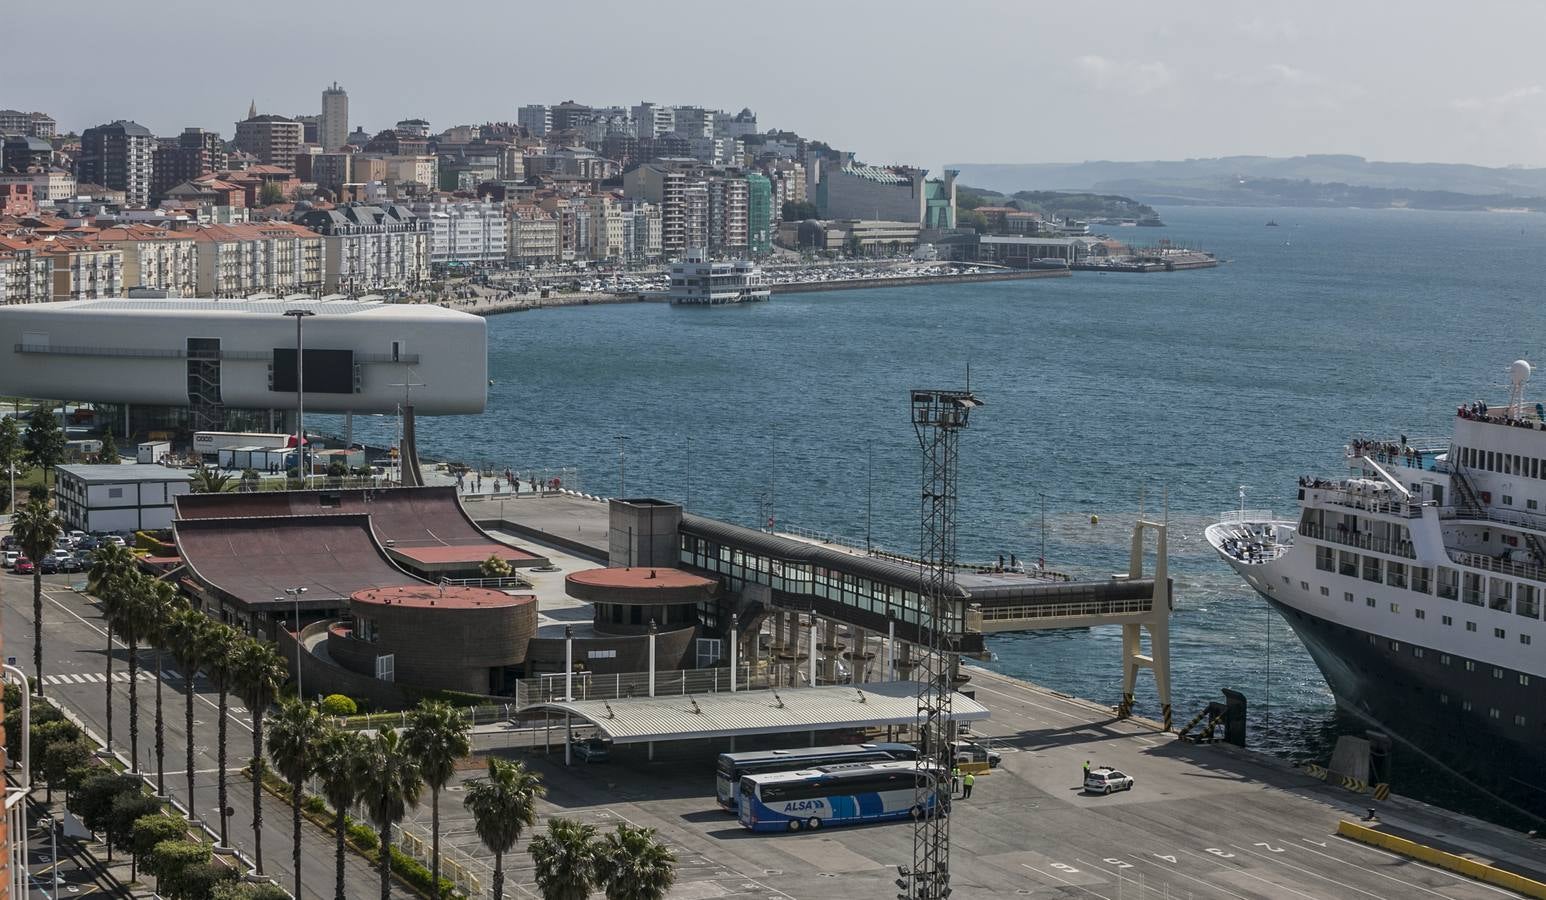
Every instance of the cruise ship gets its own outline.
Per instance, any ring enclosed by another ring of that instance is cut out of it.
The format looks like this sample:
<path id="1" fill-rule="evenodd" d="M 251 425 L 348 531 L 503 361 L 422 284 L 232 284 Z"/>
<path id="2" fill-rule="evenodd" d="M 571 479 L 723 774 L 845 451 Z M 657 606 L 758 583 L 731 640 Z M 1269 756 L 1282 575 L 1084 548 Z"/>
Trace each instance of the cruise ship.
<path id="1" fill-rule="evenodd" d="M 1480 402 L 1457 407 L 1449 439 L 1423 440 L 1402 436 L 1352 440 L 1344 449 L 1350 475 L 1340 479 L 1300 478 L 1298 518 L 1281 521 L 1269 512 L 1240 509 L 1205 530 L 1209 543 L 1295 630 L 1321 671 L 1339 706 L 1515 806 L 1546 816 L 1546 627 L 1541 618 L 1546 582 L 1546 406 L 1524 399 L 1531 366 L 1521 359 L 1510 366 L 1510 403 L 1496 408 Z"/>
<path id="2" fill-rule="evenodd" d="M 759 266 L 748 260 L 726 261 L 711 261 L 700 251 L 689 251 L 685 259 L 673 262 L 670 267 L 669 284 L 666 296 L 673 304 L 702 305 L 715 305 L 763 301 L 771 297 L 771 289 L 766 282 Z"/>

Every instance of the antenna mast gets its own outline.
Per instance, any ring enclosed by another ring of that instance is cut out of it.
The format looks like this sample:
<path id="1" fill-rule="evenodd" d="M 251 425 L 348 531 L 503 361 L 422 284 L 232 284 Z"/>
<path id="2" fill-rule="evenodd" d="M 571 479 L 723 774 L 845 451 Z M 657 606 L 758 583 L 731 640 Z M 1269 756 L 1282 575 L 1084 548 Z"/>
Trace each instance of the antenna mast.
<path id="1" fill-rule="evenodd" d="M 924 645 L 923 678 L 919 680 L 916 724 L 921 742 L 920 764 L 929 765 L 928 777 L 917 779 L 912 866 L 900 871 L 898 900 L 943 900 L 950 895 L 950 838 L 948 812 L 951 782 L 952 700 L 963 611 L 954 578 L 957 543 L 956 522 L 959 433 L 968 426 L 970 411 L 983 404 L 968 390 L 916 390 L 911 393 L 911 416 L 922 454 L 922 483 L 920 517 L 920 643 Z"/>

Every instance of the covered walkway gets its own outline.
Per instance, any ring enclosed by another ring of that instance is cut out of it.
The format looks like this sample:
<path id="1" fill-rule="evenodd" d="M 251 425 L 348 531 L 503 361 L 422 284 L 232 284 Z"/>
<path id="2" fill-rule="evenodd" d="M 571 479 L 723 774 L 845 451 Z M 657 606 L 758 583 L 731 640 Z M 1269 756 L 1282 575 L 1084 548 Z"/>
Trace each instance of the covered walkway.
<path id="1" fill-rule="evenodd" d="M 800 732 L 912 725 L 917 719 L 916 684 L 911 682 L 882 682 L 857 685 L 837 685 L 685 695 L 549 702 L 529 705 L 517 711 L 518 718 L 549 714 L 572 716 L 596 727 L 615 744 L 628 744 Z M 959 722 L 980 721 L 990 717 L 986 706 L 957 692 L 953 704 L 954 719 Z"/>

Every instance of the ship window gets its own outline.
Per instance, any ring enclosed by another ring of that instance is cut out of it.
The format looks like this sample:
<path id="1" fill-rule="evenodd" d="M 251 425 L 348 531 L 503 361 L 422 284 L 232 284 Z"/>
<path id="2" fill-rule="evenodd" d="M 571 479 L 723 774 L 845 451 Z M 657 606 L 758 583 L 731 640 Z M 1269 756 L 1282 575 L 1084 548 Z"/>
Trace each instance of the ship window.
<path id="1" fill-rule="evenodd" d="M 1424 649 L 1420 647 L 1413 647 L 1413 653 L 1414 657 L 1418 658 L 1422 658 L 1424 655 Z"/>
<path id="2" fill-rule="evenodd" d="M 1344 597 L 1345 601 L 1349 602 L 1353 602 L 1355 596 L 1350 592 L 1344 592 Z"/>
<path id="3" fill-rule="evenodd" d="M 1475 672 L 1475 665 L 1474 661 L 1470 660 L 1466 660 L 1464 664 L 1465 671 L 1471 672 Z"/>
<path id="4" fill-rule="evenodd" d="M 1495 471 L 1495 455 L 1493 451 L 1486 451 L 1485 462 L 1484 468 L 1490 471 Z"/>
<path id="5" fill-rule="evenodd" d="M 1454 600 L 1458 598 L 1458 574 L 1456 570 L 1441 566 L 1437 569 L 1437 592 L 1439 597 Z"/>
<path id="6" fill-rule="evenodd" d="M 1375 598 L 1371 597 L 1366 597 L 1366 606 L 1372 608 L 1376 606 L 1376 602 Z"/>
<path id="7" fill-rule="evenodd" d="M 1501 500 L 1503 505 L 1509 506 L 1513 505 L 1513 499 L 1511 495 L 1502 495 Z"/>
<path id="8" fill-rule="evenodd" d="M 1301 589 L 1302 590 L 1307 592 L 1309 587 L 1308 583 L 1304 581 L 1300 581 Z"/>
<path id="9" fill-rule="evenodd" d="M 1329 588 L 1326 586 L 1320 586 L 1320 594 L 1323 596 L 1329 596 Z"/>
<path id="10" fill-rule="evenodd" d="M 1472 702 L 1468 700 L 1464 700 L 1462 703 L 1462 709 L 1465 711 L 1471 711 L 1472 707 Z"/>
<path id="11" fill-rule="evenodd" d="M 1530 464 L 1530 468 L 1529 477 L 1534 478 L 1539 478 L 1539 458 L 1531 458 L 1529 462 Z"/>
<path id="12" fill-rule="evenodd" d="M 1377 583 L 1381 581 L 1381 560 L 1377 557 L 1370 555 L 1363 558 L 1363 578 L 1365 580 Z"/>
<path id="13" fill-rule="evenodd" d="M 1538 509 L 1538 501 L 1532 498 L 1526 500 L 1527 509 L 1534 510 Z"/>
<path id="14" fill-rule="evenodd" d="M 1453 622 L 1452 617 L 1448 615 L 1444 615 L 1442 618 L 1442 624 L 1446 626 L 1452 626 Z"/>
<path id="15" fill-rule="evenodd" d="M 1371 645 L 1377 645 L 1377 638 L 1374 634 L 1368 635 L 1368 640 Z"/>
<path id="16" fill-rule="evenodd" d="M 1331 572 L 1335 570 L 1334 557 L 1334 551 L 1328 546 L 1316 545 L 1316 565 L 1317 569 L 1322 571 Z"/>
<path id="17" fill-rule="evenodd" d="M 1449 702 L 1449 696 L 1445 693 L 1441 693 L 1439 697 L 1441 704 L 1447 705 Z"/>
<path id="18" fill-rule="evenodd" d="M 1411 590 L 1421 593 L 1426 594 L 1431 593 L 1430 580 L 1430 569 L 1426 567 L 1413 567 L 1411 571 Z"/>
<path id="19" fill-rule="evenodd" d="M 1505 629 L 1501 628 L 1494 628 L 1494 634 L 1495 638 L 1501 639 L 1505 638 L 1506 634 Z"/>
<path id="20" fill-rule="evenodd" d="M 1386 566 L 1386 583 L 1394 587 L 1403 588 L 1407 587 L 1406 568 L 1405 564 L 1393 561 L 1387 561 Z"/>
<path id="21" fill-rule="evenodd" d="M 1525 716 L 1518 714 L 1514 715 L 1514 724 L 1517 726 L 1524 726 L 1526 722 Z"/>
<path id="22" fill-rule="evenodd" d="M 1500 710 L 1496 708 L 1489 708 L 1489 715 L 1491 719 L 1496 719 L 1500 718 Z"/>
<path id="23" fill-rule="evenodd" d="M 1399 652 L 1401 648 L 1400 642 L 1395 641 L 1389 641 L 1389 647 L 1391 651 Z"/>
<path id="24" fill-rule="evenodd" d="M 1421 609 L 1415 609 L 1414 612 L 1416 619 L 1425 619 L 1426 615 L 1425 610 Z"/>
<path id="25" fill-rule="evenodd" d="M 1538 592 L 1535 586 L 1522 583 L 1518 585 L 1515 606 L 1515 612 L 1519 615 L 1534 619 L 1539 617 Z"/>
<path id="26" fill-rule="evenodd" d="M 1530 684 L 1530 676 L 1526 674 L 1519 674 L 1519 684 L 1527 686 Z"/>
<path id="27" fill-rule="evenodd" d="M 1496 667 L 1494 667 L 1492 671 L 1493 677 L 1496 679 L 1502 679 L 1503 675 L 1503 669 Z"/>
<path id="28" fill-rule="evenodd" d="M 1399 613 L 1399 604 L 1392 601 L 1389 605 L 1390 611 L 1393 613 Z"/>
<path id="29" fill-rule="evenodd" d="M 1521 644 L 1526 645 L 1531 644 L 1531 635 L 1521 633 L 1519 636 Z"/>
<path id="30" fill-rule="evenodd" d="M 1451 664 L 1451 657 L 1447 654 L 1441 654 L 1441 664 L 1447 666 Z"/>
<path id="31" fill-rule="evenodd" d="M 1286 576 L 1282 576 L 1283 584 L 1288 585 L 1292 583 L 1289 577 L 1285 575 Z"/>
<path id="32" fill-rule="evenodd" d="M 1358 554 L 1346 551 L 1338 551 L 1338 558 L 1339 574 L 1351 577 L 1356 577 L 1358 573 Z"/>
<path id="33" fill-rule="evenodd" d="M 1466 621 L 1466 631 L 1471 632 L 1477 632 L 1477 627 L 1476 622 L 1472 621 Z"/>

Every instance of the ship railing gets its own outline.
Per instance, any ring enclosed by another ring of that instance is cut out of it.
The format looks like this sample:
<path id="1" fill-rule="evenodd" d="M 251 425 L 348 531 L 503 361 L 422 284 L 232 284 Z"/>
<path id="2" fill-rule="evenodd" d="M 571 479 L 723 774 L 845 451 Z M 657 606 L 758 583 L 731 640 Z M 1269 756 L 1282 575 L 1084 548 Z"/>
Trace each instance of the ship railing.
<path id="1" fill-rule="evenodd" d="M 1546 581 L 1546 568 L 1536 564 L 1516 562 L 1483 554 L 1452 550 L 1447 550 L 1450 560 L 1460 565 L 1481 569 L 1500 574 L 1537 581 Z"/>
<path id="2" fill-rule="evenodd" d="M 1311 485 L 1310 489 L 1322 490 L 1325 501 L 1331 504 L 1405 518 L 1420 518 L 1424 507 L 1437 505 L 1432 501 L 1412 502 L 1373 498 L 1341 487 L 1315 487 Z"/>
<path id="3" fill-rule="evenodd" d="M 1481 510 L 1446 507 L 1450 514 L 1445 518 L 1486 521 L 1546 533 L 1546 517 L 1512 510 L 1501 510 L 1491 507 Z"/>
<path id="4" fill-rule="evenodd" d="M 1377 538 L 1367 532 L 1354 532 L 1340 528 L 1329 528 L 1317 523 L 1306 523 L 1298 527 L 1299 532 L 1309 538 L 1317 539 L 1355 548 L 1415 559 L 1415 550 L 1409 541 L 1393 541 Z"/>
<path id="5" fill-rule="evenodd" d="M 1224 524 L 1263 523 L 1276 521 L 1272 509 L 1240 509 L 1236 508 L 1220 513 L 1217 519 L 1217 524 Z"/>

